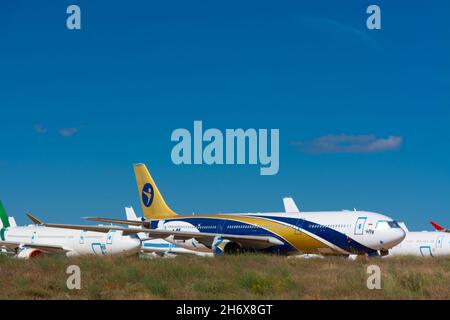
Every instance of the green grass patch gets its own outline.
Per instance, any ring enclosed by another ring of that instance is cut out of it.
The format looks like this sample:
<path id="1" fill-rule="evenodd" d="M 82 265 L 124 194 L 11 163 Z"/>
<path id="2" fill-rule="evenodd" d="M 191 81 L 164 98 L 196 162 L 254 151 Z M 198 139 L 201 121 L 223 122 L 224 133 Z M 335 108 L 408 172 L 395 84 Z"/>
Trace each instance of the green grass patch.
<path id="1" fill-rule="evenodd" d="M 135 257 L 79 257 L 67 258 L 59 256 L 43 256 L 30 261 L 17 259 L 7 256 L 0 256 L 0 273 L 1 299 L 431 299 L 450 299 L 450 260 L 445 258 L 426 259 L 407 257 L 383 259 L 371 259 L 367 262 L 353 262 L 343 258 L 334 257 L 308 260 L 271 255 L 255 254 L 240 255 L 209 258 L 190 256 L 180 256 L 170 259 L 139 259 Z M 69 265 L 78 265 L 81 271 L 81 290 L 70 290 L 65 286 L 69 275 L 65 272 Z M 368 276 L 367 267 L 371 264 L 379 265 L 381 272 L 381 290 L 369 290 L 366 285 Z"/>

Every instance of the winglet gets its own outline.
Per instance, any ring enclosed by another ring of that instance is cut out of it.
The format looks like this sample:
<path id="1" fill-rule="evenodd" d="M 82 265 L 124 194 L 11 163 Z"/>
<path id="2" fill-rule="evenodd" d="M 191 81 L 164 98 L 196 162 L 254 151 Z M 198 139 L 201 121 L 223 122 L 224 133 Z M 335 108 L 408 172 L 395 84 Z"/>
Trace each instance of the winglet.
<path id="1" fill-rule="evenodd" d="M 43 224 L 43 222 L 35 217 L 29 213 L 26 213 L 26 215 L 34 224 L 39 225 Z"/>
<path id="2" fill-rule="evenodd" d="M 430 223 L 436 230 L 437 231 L 445 231 L 445 228 L 441 226 L 435 222 L 434 221 L 430 221 Z"/>

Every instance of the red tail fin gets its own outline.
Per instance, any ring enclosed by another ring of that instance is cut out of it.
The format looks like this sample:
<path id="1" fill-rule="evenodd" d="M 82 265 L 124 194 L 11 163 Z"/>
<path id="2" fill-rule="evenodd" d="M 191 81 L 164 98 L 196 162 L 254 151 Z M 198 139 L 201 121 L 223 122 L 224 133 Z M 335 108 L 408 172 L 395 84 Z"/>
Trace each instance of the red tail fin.
<path id="1" fill-rule="evenodd" d="M 430 220 L 430 224 L 438 231 L 443 231 L 446 229 L 444 228 L 436 223 L 437 222 L 431 221 Z"/>

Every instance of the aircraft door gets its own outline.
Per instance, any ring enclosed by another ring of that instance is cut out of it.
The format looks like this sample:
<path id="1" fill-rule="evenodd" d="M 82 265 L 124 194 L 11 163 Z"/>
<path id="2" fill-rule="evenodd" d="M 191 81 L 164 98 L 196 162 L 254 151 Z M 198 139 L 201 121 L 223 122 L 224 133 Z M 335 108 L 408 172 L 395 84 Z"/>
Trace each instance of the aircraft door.
<path id="1" fill-rule="evenodd" d="M 223 234 L 224 232 L 224 227 L 226 220 L 218 220 L 217 229 L 217 233 L 219 234 Z"/>
<path id="2" fill-rule="evenodd" d="M 37 234 L 35 230 L 32 234 L 31 239 L 31 243 L 35 243 L 35 242 L 37 239 Z"/>
<path id="3" fill-rule="evenodd" d="M 441 235 L 437 237 L 436 242 L 436 248 L 441 248 L 443 247 L 444 237 L 445 236 Z"/>
<path id="4" fill-rule="evenodd" d="M 297 219 L 297 223 L 296 225 L 294 234 L 299 235 L 303 234 L 302 229 L 302 228 L 304 221 L 303 219 Z"/>
<path id="5" fill-rule="evenodd" d="M 367 217 L 359 217 L 356 222 L 354 232 L 355 235 L 363 235 L 364 229 L 367 219 Z"/>
<path id="6" fill-rule="evenodd" d="M 79 244 L 84 244 L 85 242 L 84 243 L 85 239 L 85 231 L 81 231 L 79 240 Z"/>
<path id="7" fill-rule="evenodd" d="M 100 243 L 96 242 L 98 243 L 92 243 L 91 246 L 92 250 L 95 255 L 105 255 L 106 253 L 106 248 L 104 244 Z"/>
<path id="8" fill-rule="evenodd" d="M 421 246 L 419 247 L 420 253 L 423 257 L 431 257 L 433 256 L 431 248 L 431 246 Z"/>
<path id="9" fill-rule="evenodd" d="M 111 245 L 113 241 L 113 237 L 115 232 L 114 230 L 110 231 L 109 231 L 107 235 L 107 242 L 105 242 L 109 245 Z"/>

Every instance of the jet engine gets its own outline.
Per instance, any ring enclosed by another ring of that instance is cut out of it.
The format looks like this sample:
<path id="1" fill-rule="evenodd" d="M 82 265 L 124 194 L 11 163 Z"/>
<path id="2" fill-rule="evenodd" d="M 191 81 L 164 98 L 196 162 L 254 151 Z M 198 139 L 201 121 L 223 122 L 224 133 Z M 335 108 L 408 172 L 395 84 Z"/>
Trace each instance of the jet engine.
<path id="1" fill-rule="evenodd" d="M 40 250 L 31 248 L 24 248 L 17 254 L 17 258 L 22 259 L 29 259 L 34 258 L 44 253 Z"/>
<path id="2" fill-rule="evenodd" d="M 216 237 L 213 242 L 212 244 L 212 248 L 214 253 L 220 255 L 225 253 L 226 254 L 234 254 L 242 252 L 242 247 L 239 243 L 228 240 L 221 237 Z"/>

